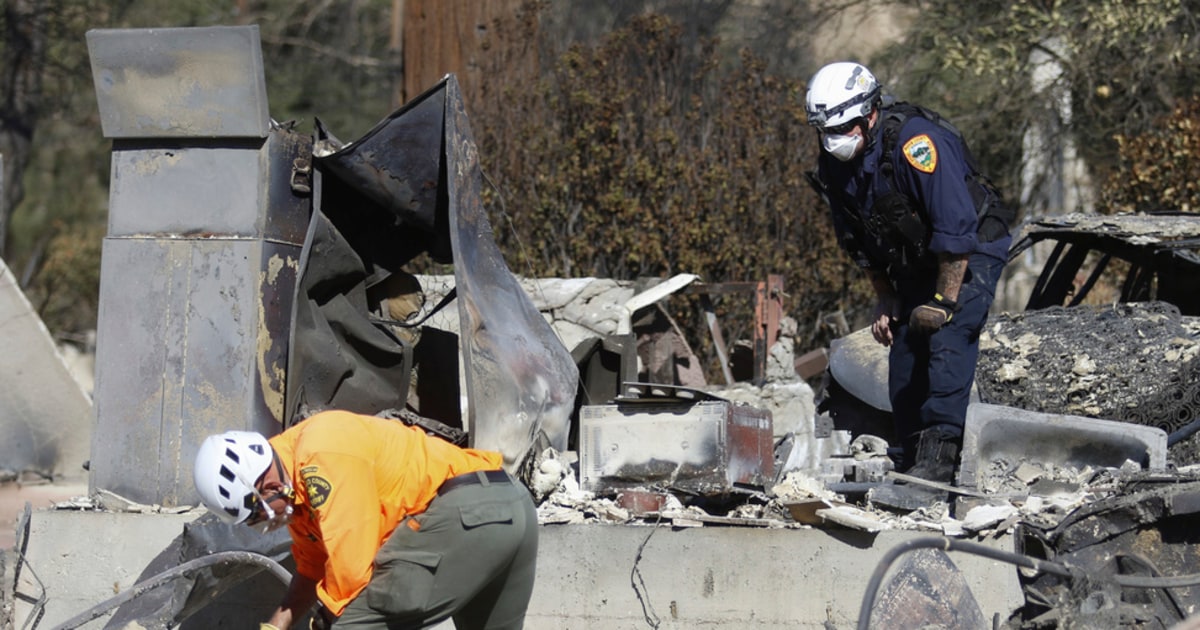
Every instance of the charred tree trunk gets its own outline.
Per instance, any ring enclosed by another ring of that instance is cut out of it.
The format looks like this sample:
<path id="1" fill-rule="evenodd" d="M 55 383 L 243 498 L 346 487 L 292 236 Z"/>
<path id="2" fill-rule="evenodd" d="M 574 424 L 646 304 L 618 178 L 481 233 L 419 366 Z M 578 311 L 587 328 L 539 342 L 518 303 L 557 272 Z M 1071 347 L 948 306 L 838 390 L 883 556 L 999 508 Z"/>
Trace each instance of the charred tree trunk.
<path id="1" fill-rule="evenodd" d="M 46 54 L 48 0 L 3 0 L 3 43 L 0 47 L 0 154 L 3 166 L 2 179 L 0 183 L 0 257 L 5 255 L 9 239 L 8 228 L 12 212 L 24 195 L 22 175 L 31 158 L 33 134 L 39 117 L 42 97 L 42 75 Z"/>

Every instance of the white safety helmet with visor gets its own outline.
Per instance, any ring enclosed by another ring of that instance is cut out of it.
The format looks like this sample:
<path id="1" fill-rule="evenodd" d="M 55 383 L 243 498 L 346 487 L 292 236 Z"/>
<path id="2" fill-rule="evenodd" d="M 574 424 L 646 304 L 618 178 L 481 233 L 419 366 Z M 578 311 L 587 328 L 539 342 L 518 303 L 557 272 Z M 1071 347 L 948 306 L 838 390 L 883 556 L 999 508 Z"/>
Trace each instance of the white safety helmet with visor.
<path id="1" fill-rule="evenodd" d="M 257 483 L 274 460 L 273 451 L 265 437 L 255 432 L 241 431 L 228 431 L 221 434 L 208 437 L 200 446 L 194 463 L 193 478 L 196 489 L 206 507 L 224 521 L 231 524 L 247 523 L 266 533 L 287 523 L 293 511 L 290 501 L 282 512 L 275 512 L 269 504 L 280 496 L 291 497 L 290 484 L 283 492 L 265 499 L 257 488 Z"/>
<path id="2" fill-rule="evenodd" d="M 822 67 L 809 81 L 806 99 L 806 111 L 809 124 L 817 129 L 821 136 L 822 147 L 836 158 L 845 161 L 851 159 L 856 153 L 860 142 L 866 141 L 863 137 L 850 134 L 854 127 L 862 123 L 879 101 L 882 88 L 874 76 L 865 66 L 851 62 L 835 62 Z"/>

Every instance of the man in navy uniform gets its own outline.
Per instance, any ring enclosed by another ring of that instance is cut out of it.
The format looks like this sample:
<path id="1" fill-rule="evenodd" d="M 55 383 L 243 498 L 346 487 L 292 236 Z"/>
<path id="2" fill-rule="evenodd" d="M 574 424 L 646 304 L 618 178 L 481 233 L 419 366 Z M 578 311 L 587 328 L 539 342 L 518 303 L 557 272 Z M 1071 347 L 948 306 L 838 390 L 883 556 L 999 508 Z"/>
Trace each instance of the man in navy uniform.
<path id="1" fill-rule="evenodd" d="M 880 84 L 866 67 L 852 62 L 835 62 L 820 69 L 810 80 L 805 104 L 809 122 L 818 132 L 821 150 L 813 182 L 828 202 L 840 245 L 869 276 L 878 298 L 871 330 L 878 343 L 889 347 L 889 389 L 896 434 L 903 449 L 897 469 L 930 481 L 952 483 L 961 448 L 964 422 L 978 355 L 978 342 L 1011 241 L 1008 225 L 1014 217 L 990 182 L 980 174 L 958 130 L 935 113 L 919 106 L 884 100 Z M 947 495 L 917 485 L 880 487 L 872 493 L 872 501 L 910 510 Z"/>

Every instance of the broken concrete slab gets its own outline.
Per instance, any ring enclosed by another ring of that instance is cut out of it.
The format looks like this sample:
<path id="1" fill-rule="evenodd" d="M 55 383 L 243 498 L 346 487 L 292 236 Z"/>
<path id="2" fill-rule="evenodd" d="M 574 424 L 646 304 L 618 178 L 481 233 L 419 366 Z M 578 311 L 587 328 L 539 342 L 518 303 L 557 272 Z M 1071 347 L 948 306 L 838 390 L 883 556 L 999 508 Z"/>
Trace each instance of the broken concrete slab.
<path id="1" fill-rule="evenodd" d="M 1151 470 L 1163 470 L 1166 464 L 1167 434 L 1158 428 L 1113 421 L 1051 413 L 1044 413 L 985 403 L 973 403 L 968 407 L 958 481 L 959 486 L 976 487 L 992 462 L 1005 461 L 1015 470 L 1023 462 L 1037 462 L 1079 467 L 1089 466 L 1119 468 L 1128 460 L 1140 462 Z"/>
<path id="2" fill-rule="evenodd" d="M 70 372 L 50 333 L 20 288 L 12 271 L 0 260 L 0 343 L 5 350 L 0 356 L 0 425 L 0 473 L 8 472 L 10 476 L 28 471 L 47 476 L 80 479 L 87 478 L 83 465 L 89 459 L 92 429 L 92 401 Z"/>

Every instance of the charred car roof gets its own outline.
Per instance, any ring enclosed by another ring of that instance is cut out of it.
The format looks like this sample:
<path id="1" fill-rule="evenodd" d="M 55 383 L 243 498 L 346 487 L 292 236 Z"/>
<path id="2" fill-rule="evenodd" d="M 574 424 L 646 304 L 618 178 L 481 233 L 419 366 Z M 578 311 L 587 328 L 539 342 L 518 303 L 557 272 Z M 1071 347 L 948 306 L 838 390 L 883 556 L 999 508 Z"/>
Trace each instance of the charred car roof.
<path id="1" fill-rule="evenodd" d="M 1040 241 L 1054 241 L 1055 246 L 1040 274 L 1026 306 L 1030 310 L 1065 304 L 1071 306 L 1081 303 L 1115 257 L 1130 264 L 1121 288 L 1120 302 L 1160 300 L 1175 304 L 1185 315 L 1200 315 L 1200 215 L 1184 213 L 1110 215 L 1072 214 L 1043 218 L 1026 223 L 1010 251 L 1010 262 Z M 1081 286 L 1076 282 L 1085 264 L 1094 264 Z"/>

